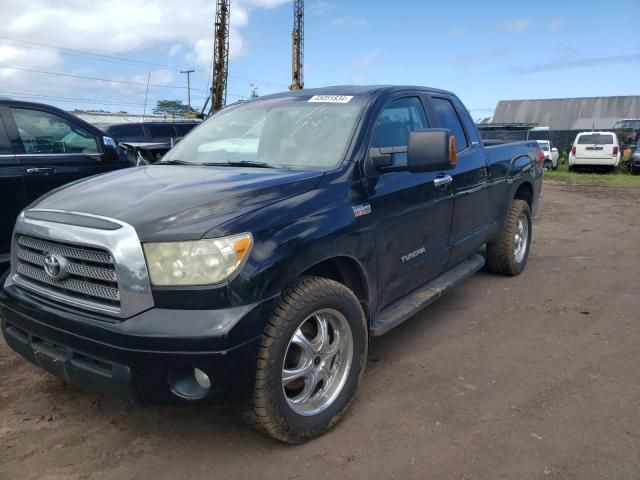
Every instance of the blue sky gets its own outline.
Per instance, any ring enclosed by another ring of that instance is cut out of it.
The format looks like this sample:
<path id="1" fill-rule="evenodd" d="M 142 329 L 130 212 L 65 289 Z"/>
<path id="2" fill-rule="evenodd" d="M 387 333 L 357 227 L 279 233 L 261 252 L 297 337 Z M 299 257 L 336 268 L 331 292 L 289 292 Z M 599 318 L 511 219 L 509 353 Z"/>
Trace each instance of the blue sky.
<path id="1" fill-rule="evenodd" d="M 640 39 L 637 35 L 640 1 L 596 2 L 563 1 L 513 2 L 351 1 L 307 0 L 305 23 L 305 85 L 309 87 L 342 84 L 418 84 L 452 90 L 460 96 L 476 117 L 489 116 L 499 99 L 543 98 L 640 94 Z M 130 20 L 116 32 L 81 32 L 65 11 L 67 1 L 46 8 L 62 10 L 47 13 L 63 19 L 47 34 L 31 26 L 38 25 L 29 6 L 11 5 L 15 12 L 7 32 L 0 41 L 0 65 L 133 82 L 127 85 L 40 74 L 22 70 L 0 69 L 0 94 L 20 95 L 67 108 L 99 108 L 142 112 L 147 72 L 152 71 L 151 84 L 173 87 L 150 87 L 150 104 L 162 98 L 186 98 L 186 81 L 179 68 L 196 68 L 192 78 L 194 106 L 201 106 L 207 86 L 209 41 L 214 2 L 186 1 L 182 13 L 170 15 L 161 13 L 169 3 L 158 0 L 158 15 L 145 14 L 148 3 L 122 2 L 118 15 L 149 16 L 148 25 Z M 283 0 L 232 0 L 232 56 L 229 67 L 228 102 L 248 96 L 253 82 L 261 95 L 284 89 L 290 82 L 290 35 L 292 23 L 292 4 Z M 79 55 L 79 51 L 150 63 L 126 63 Z M 104 15 L 92 6 L 86 13 L 88 23 L 93 15 Z M 46 49 L 43 45 L 68 49 Z"/>

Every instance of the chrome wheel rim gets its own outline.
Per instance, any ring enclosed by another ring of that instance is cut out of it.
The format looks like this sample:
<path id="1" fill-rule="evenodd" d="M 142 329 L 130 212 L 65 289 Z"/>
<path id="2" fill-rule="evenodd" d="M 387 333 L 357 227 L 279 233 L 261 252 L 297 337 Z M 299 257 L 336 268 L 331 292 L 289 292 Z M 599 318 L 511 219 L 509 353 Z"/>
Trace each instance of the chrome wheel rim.
<path id="1" fill-rule="evenodd" d="M 516 232 L 514 236 L 514 256 L 517 263 L 521 263 L 525 256 L 528 245 L 529 227 L 527 217 L 523 214 L 521 214 L 518 219 Z"/>
<path id="2" fill-rule="evenodd" d="M 308 316 L 298 327 L 289 342 L 283 363 L 281 379 L 284 396 L 291 409 L 298 414 L 305 416 L 315 415 L 327 409 L 335 400 L 343 389 L 350 371 L 353 357 L 353 338 L 350 325 L 343 314 L 333 309 L 321 309 Z"/>

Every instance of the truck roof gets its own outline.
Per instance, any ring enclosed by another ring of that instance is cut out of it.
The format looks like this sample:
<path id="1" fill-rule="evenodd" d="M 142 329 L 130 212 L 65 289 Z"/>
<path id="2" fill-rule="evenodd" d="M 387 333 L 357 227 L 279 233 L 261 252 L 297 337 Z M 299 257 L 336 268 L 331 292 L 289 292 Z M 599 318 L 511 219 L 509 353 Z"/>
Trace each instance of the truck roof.
<path id="1" fill-rule="evenodd" d="M 453 93 L 443 90 L 419 86 L 379 85 L 362 86 L 356 85 L 338 85 L 324 87 L 280 92 L 259 97 L 258 99 L 265 99 L 292 96 L 309 95 L 352 95 L 371 96 L 377 94 L 388 94 L 400 91 L 405 91 L 409 90 L 416 91 L 422 91 L 434 93 L 441 93 L 451 95 Z"/>

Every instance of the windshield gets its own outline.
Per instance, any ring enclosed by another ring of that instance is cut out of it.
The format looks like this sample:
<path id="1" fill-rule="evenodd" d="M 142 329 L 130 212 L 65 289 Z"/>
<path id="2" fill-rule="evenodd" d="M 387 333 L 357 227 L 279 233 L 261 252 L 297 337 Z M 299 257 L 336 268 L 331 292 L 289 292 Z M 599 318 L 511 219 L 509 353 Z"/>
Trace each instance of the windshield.
<path id="1" fill-rule="evenodd" d="M 640 119 L 636 120 L 621 120 L 617 122 L 614 126 L 614 129 L 640 129 Z"/>
<path id="2" fill-rule="evenodd" d="M 296 96 L 254 101 L 225 109 L 216 114 L 194 130 L 163 157 L 163 162 L 178 161 L 199 164 L 224 164 L 240 162 L 257 162 L 276 167 L 310 169 L 328 169 L 336 166 L 341 162 L 355 126 L 364 106 L 364 99 L 356 97 L 340 97 L 340 104 L 332 97 L 324 96 L 304 97 Z"/>

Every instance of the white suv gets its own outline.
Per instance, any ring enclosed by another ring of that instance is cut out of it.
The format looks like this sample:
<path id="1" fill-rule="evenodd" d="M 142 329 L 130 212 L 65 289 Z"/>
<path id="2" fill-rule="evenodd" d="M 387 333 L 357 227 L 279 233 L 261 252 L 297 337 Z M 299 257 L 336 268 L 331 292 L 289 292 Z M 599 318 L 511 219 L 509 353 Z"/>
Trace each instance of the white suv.
<path id="1" fill-rule="evenodd" d="M 602 131 L 594 132 L 582 132 L 577 135 L 568 158 L 570 171 L 580 166 L 605 166 L 613 169 L 618 166 L 621 156 L 618 140 L 615 133 Z"/>
<path id="2" fill-rule="evenodd" d="M 536 140 L 540 148 L 543 152 L 545 156 L 544 165 L 545 170 L 556 169 L 558 165 L 559 154 L 557 148 L 552 148 L 551 142 L 547 140 Z"/>

